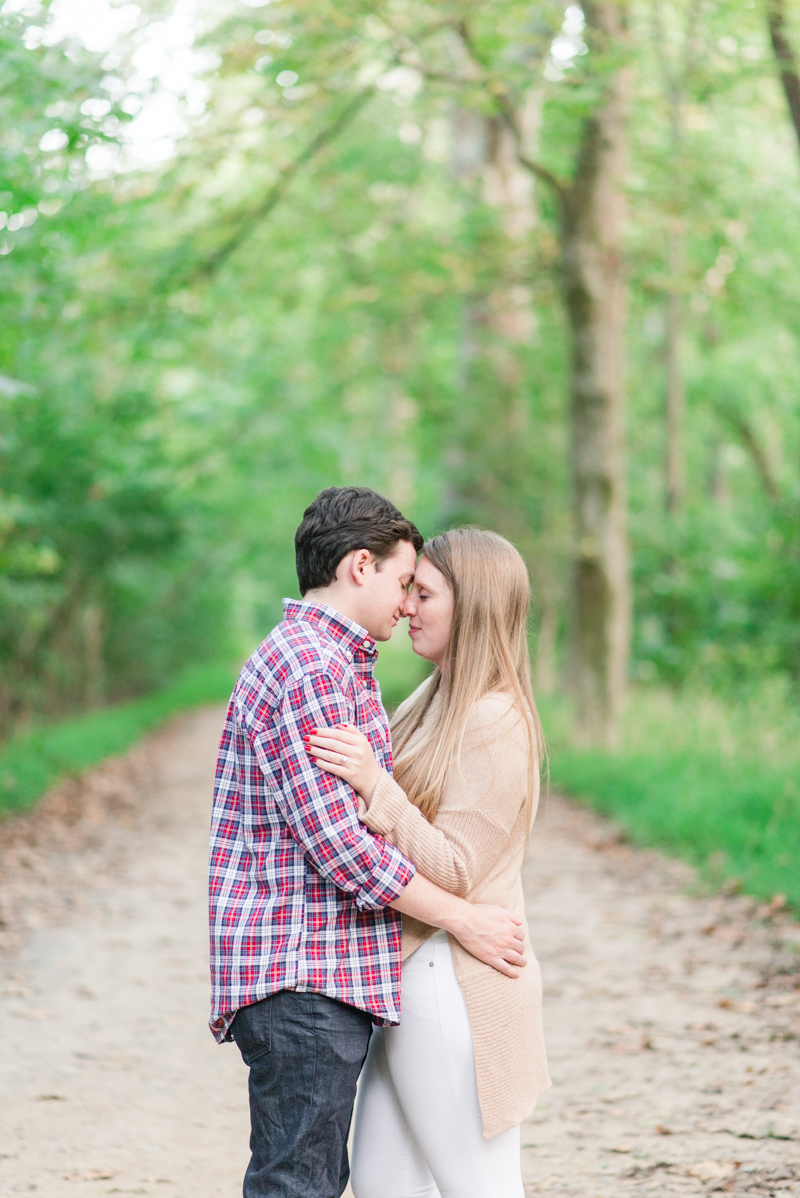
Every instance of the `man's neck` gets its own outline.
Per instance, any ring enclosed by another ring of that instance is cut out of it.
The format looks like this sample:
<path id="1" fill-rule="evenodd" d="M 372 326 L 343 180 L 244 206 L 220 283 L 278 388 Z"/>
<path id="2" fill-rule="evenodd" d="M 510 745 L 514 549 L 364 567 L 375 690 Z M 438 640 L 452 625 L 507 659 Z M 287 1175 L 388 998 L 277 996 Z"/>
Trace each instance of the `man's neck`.
<path id="1" fill-rule="evenodd" d="M 323 605 L 333 610 L 346 619 L 364 627 L 363 623 L 358 614 L 352 609 L 352 605 L 347 602 L 348 597 L 337 588 L 318 588 L 306 592 L 301 601 Z"/>

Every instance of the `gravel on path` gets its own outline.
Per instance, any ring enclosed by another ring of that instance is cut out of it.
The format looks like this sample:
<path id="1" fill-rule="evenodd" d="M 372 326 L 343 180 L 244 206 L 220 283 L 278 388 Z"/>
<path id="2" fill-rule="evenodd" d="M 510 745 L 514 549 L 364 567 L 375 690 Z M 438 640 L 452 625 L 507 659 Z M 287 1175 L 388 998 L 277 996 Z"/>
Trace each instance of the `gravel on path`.
<path id="1" fill-rule="evenodd" d="M 553 1084 L 524 1128 L 524 1171 L 528 1194 L 553 1198 L 618 1198 L 722 1192 L 744 1195 L 800 1195 L 800 926 L 779 908 L 736 895 L 699 897 L 694 871 L 656 853 L 627 846 L 613 826 L 579 805 L 551 798 L 545 818 L 535 829 L 524 872 L 532 939 L 544 974 L 546 1032 Z"/>
<path id="2" fill-rule="evenodd" d="M 14 941 L 19 941 L 19 921 L 35 927 L 0 962 L 0 1025 L 4 1031 L 0 1067 L 0 1196 L 37 1193 L 45 1198 L 95 1198 L 108 1194 L 149 1194 L 172 1198 L 232 1198 L 241 1192 L 241 1179 L 248 1157 L 246 1071 L 233 1044 L 220 1049 L 208 1030 L 208 957 L 205 900 L 210 788 L 222 714 L 212 710 L 180 719 L 122 759 L 102 767 L 81 784 L 68 784 L 30 821 L 20 819 L 0 831 L 0 911 Z"/>
<path id="3" fill-rule="evenodd" d="M 110 1193 L 162 1195 L 166 1198 L 236 1198 L 247 1158 L 246 1072 L 234 1046 L 217 1047 L 206 1028 L 208 994 L 205 883 L 211 780 L 221 713 L 213 709 L 181 718 L 125 756 L 55 790 L 33 813 L 0 823 L 0 1196 L 36 1193 L 52 1198 L 89 1198 Z M 525 873 L 532 937 L 545 977 L 546 1029 L 554 1084 L 524 1128 L 524 1172 L 529 1198 L 622 1198 L 668 1194 L 800 1195 L 800 927 L 780 909 L 738 896 L 700 896 L 690 869 L 624 843 L 612 825 L 575 804 L 551 798 L 535 830 Z"/>

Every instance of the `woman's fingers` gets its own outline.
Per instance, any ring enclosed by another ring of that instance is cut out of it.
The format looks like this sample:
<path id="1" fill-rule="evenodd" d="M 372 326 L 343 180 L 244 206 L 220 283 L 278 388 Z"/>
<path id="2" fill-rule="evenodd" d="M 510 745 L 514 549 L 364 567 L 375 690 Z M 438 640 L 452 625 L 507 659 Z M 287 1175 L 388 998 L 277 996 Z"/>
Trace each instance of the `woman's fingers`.
<path id="1" fill-rule="evenodd" d="M 306 746 L 311 752 L 320 749 L 346 756 L 355 761 L 362 761 L 365 756 L 362 746 L 338 741 L 332 738 L 313 736 L 306 739 Z"/>
<path id="2" fill-rule="evenodd" d="M 342 761 L 342 753 L 329 753 L 323 750 L 318 750 L 311 754 L 312 759 L 319 765 L 325 768 L 331 767 L 329 772 L 334 772 L 339 776 L 351 780 L 355 779 L 358 775 L 358 765 L 350 760 Z"/>
<path id="3" fill-rule="evenodd" d="M 327 772 L 346 779 L 349 772 L 346 767 L 341 766 L 338 762 L 329 762 L 318 758 L 314 758 L 315 764 L 320 768 Z"/>
<path id="4" fill-rule="evenodd" d="M 320 737 L 349 745 L 355 745 L 360 743 L 364 739 L 357 730 L 347 730 L 340 728 L 321 727 L 313 729 L 310 735 L 311 739 L 315 739 Z"/>
<path id="5" fill-rule="evenodd" d="M 333 763 L 326 762 L 325 760 L 318 758 L 313 758 L 314 762 L 321 768 L 327 772 L 336 773 L 336 769 Z"/>
<path id="6" fill-rule="evenodd" d="M 341 752 L 328 750 L 320 748 L 313 748 L 310 751 L 312 757 L 317 760 L 323 760 L 343 764 L 341 760 L 343 755 Z"/>
<path id="7" fill-rule="evenodd" d="M 337 764 L 354 775 L 363 769 L 364 764 L 362 758 L 353 752 L 345 752 L 341 745 L 334 749 L 326 749 L 312 745 L 306 745 L 307 751 L 313 760 L 324 761 Z"/>
<path id="8" fill-rule="evenodd" d="M 320 733 L 313 733 L 304 738 L 306 742 L 328 748 L 356 749 L 357 745 L 350 741 L 346 741 L 335 736 L 327 735 Z"/>

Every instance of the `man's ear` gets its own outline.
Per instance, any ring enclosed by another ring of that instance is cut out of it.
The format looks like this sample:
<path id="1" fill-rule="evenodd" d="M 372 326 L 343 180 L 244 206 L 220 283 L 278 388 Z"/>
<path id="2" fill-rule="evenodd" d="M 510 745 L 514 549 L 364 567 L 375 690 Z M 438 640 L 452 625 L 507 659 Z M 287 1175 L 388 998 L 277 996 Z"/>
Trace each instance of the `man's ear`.
<path id="1" fill-rule="evenodd" d="M 350 579 L 356 586 L 363 586 L 367 579 L 367 566 L 373 563 L 373 557 L 370 551 L 365 549 L 359 549 L 353 553 L 350 561 L 349 570 Z"/>

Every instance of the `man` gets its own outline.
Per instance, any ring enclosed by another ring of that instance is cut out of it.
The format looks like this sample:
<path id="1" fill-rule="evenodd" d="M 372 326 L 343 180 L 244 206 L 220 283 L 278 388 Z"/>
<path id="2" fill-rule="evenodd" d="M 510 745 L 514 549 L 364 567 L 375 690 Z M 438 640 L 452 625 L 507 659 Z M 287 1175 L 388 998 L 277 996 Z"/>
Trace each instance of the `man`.
<path id="1" fill-rule="evenodd" d="M 302 603 L 284 600 L 284 620 L 245 663 L 231 699 L 219 753 L 211 836 L 210 907 L 212 970 L 212 1030 L 219 1041 L 234 1038 L 250 1070 L 251 1158 L 244 1180 L 244 1198 L 340 1198 L 349 1175 L 346 1144 L 357 1080 L 374 1023 L 399 1023 L 400 911 L 450 931 L 468 950 L 513 977 L 524 964 L 517 922 L 500 908 L 468 904 L 425 880 L 396 848 L 359 824 L 356 796 L 347 784 L 316 767 L 303 741 L 316 726 L 352 723 L 367 735 L 381 764 L 391 769 L 389 728 L 373 673 L 377 641 L 389 640 L 413 575 L 422 537 L 388 500 L 366 488 L 328 488 L 306 510 L 294 542 Z"/>

